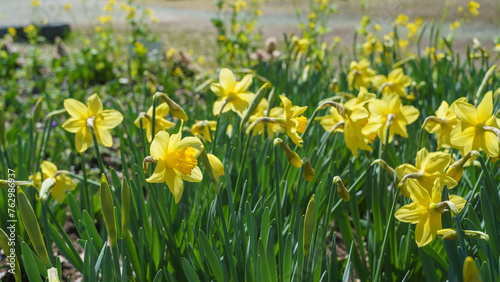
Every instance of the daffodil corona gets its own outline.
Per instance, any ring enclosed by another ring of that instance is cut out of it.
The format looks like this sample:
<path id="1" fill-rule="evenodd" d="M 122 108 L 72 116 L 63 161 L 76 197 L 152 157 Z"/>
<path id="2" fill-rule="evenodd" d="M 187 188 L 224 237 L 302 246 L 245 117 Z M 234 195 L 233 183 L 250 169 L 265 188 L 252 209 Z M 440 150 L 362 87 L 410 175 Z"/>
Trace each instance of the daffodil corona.
<path id="1" fill-rule="evenodd" d="M 102 102 L 97 94 L 94 94 L 88 98 L 88 107 L 79 101 L 74 99 L 66 99 L 64 102 L 64 107 L 71 117 L 63 124 L 63 128 L 69 132 L 76 133 L 75 140 L 75 145 L 78 152 L 84 152 L 93 144 L 92 129 L 94 131 L 97 142 L 107 147 L 111 147 L 113 143 L 110 130 L 118 125 L 122 122 L 123 118 L 122 114 L 115 110 L 103 110 Z"/>
<path id="2" fill-rule="evenodd" d="M 182 138 L 181 130 L 176 134 L 170 135 L 164 131 L 158 133 L 153 140 L 150 147 L 151 156 L 157 163 L 154 173 L 147 180 L 147 182 L 154 183 L 161 183 L 165 182 L 174 196 L 176 204 L 180 201 L 184 188 L 183 180 L 190 182 L 200 182 L 202 179 L 202 173 L 200 169 L 197 165 L 197 158 L 203 149 L 203 145 L 199 139 L 195 137 L 188 137 Z"/>

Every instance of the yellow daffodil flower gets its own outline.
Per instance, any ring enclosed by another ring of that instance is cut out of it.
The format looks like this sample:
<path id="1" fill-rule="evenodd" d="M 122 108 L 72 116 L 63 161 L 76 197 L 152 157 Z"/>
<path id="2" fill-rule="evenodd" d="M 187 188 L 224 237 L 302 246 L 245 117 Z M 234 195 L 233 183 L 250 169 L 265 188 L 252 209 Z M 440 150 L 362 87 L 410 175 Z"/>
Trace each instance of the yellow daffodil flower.
<path id="1" fill-rule="evenodd" d="M 381 126 L 378 131 L 378 135 L 384 145 L 386 142 L 386 137 L 388 126 L 389 130 L 388 142 L 391 143 L 395 134 L 398 134 L 404 138 L 408 138 L 408 135 L 406 126 L 412 123 L 418 119 L 420 113 L 414 106 L 403 106 L 398 95 L 394 94 L 390 95 L 385 95 L 380 99 L 373 100 L 368 104 L 371 115 L 378 117 Z"/>
<path id="2" fill-rule="evenodd" d="M 280 95 L 283 105 L 284 110 L 282 116 L 276 120 L 284 126 L 286 133 L 297 146 L 302 147 L 303 140 L 298 133 L 303 133 L 307 124 L 307 118 L 300 115 L 307 110 L 307 106 L 301 107 L 297 106 L 293 106 L 291 101 L 284 95 Z"/>
<path id="3" fill-rule="evenodd" d="M 211 132 L 215 132 L 217 125 L 217 121 L 212 121 L 204 120 L 202 121 L 197 121 L 192 125 L 191 129 L 191 133 L 196 136 L 203 136 L 208 142 L 212 142 L 212 136 Z"/>
<path id="4" fill-rule="evenodd" d="M 395 171 L 396 171 L 398 179 L 402 179 L 401 193 L 408 198 L 411 190 L 416 189 L 415 186 L 419 185 L 424 188 L 430 193 L 434 183 L 437 178 L 441 178 L 441 183 L 449 188 L 454 188 L 458 183 L 452 178 L 445 175 L 444 173 L 448 166 L 452 160 L 451 155 L 443 152 L 434 152 L 430 153 L 424 148 L 417 153 L 415 166 L 408 164 L 404 164 L 397 167 Z"/>
<path id="5" fill-rule="evenodd" d="M 201 171 L 197 164 L 197 158 L 203 149 L 202 141 L 195 137 L 186 137 L 182 139 L 181 129 L 177 134 L 170 135 L 164 131 L 157 133 L 151 144 L 150 149 L 151 156 L 157 163 L 154 173 L 146 181 L 150 183 L 161 183 L 165 182 L 175 198 L 175 203 L 180 202 L 184 188 L 183 180 L 191 182 L 200 182 L 203 176 Z"/>
<path id="6" fill-rule="evenodd" d="M 379 126 L 379 123 L 370 118 L 370 112 L 364 107 L 367 103 L 375 99 L 376 95 L 368 92 L 365 87 L 361 87 L 358 96 L 347 101 L 344 105 L 340 105 L 343 115 L 341 115 L 336 107 L 331 107 L 329 115 L 322 117 L 320 123 L 327 132 L 343 132 L 346 146 L 351 150 L 352 153 L 356 158 L 358 149 L 372 151 L 372 148 L 368 145 L 373 138 L 371 137 L 375 132 L 375 137 Z"/>
<path id="7" fill-rule="evenodd" d="M 283 115 L 283 108 L 279 107 L 275 107 L 271 109 L 269 115 L 267 115 L 268 102 L 266 98 L 262 98 L 254 113 L 249 118 L 249 122 L 252 123 L 259 118 L 266 116 L 273 118 L 279 117 Z M 269 136 L 274 136 L 275 133 L 279 133 L 284 131 L 282 127 L 272 123 L 267 123 L 267 132 Z M 264 123 L 258 123 L 253 129 L 255 133 L 260 135 L 264 133 Z"/>
<path id="8" fill-rule="evenodd" d="M 373 81 L 373 85 L 376 90 L 381 92 L 385 95 L 395 93 L 402 97 L 407 97 L 406 87 L 410 86 L 413 80 L 409 76 L 405 75 L 402 68 L 396 68 L 389 73 L 387 77 L 384 75 L 378 75 L 374 77 Z"/>
<path id="9" fill-rule="evenodd" d="M 373 69 L 370 68 L 370 63 L 367 59 L 363 59 L 358 62 L 352 61 L 350 65 L 350 71 L 347 76 L 348 85 L 350 90 L 358 89 L 362 86 L 364 87 L 368 87 L 372 81 L 376 73 Z"/>
<path id="10" fill-rule="evenodd" d="M 59 173 L 56 165 L 51 162 L 47 161 L 43 161 L 41 165 L 40 164 L 41 172 L 35 173 L 32 177 L 32 181 L 35 186 L 40 190 L 42 185 L 42 174 L 43 176 L 43 180 L 50 178 L 55 178 L 55 183 L 50 190 L 53 198 L 60 203 L 64 202 L 66 195 L 66 191 L 73 191 L 77 185 L 73 179 L 64 173 Z"/>
<path id="11" fill-rule="evenodd" d="M 231 110 L 235 112 L 241 117 L 244 117 L 245 112 L 255 97 L 254 93 L 247 90 L 252 83 L 252 75 L 249 74 L 243 77 L 241 81 L 237 82 L 235 77 L 232 71 L 224 67 L 219 74 L 219 83 L 211 83 L 211 89 L 218 97 L 213 106 L 213 115 L 219 115 L 222 108 L 222 114 Z"/>
<path id="12" fill-rule="evenodd" d="M 437 233 L 437 231 L 442 229 L 441 218 L 441 214 L 445 212 L 446 207 L 451 207 L 449 208 L 459 212 L 464 208 L 466 201 L 461 197 L 454 195 L 449 195 L 449 201 L 445 202 L 441 202 L 442 190 L 442 182 L 438 177 L 430 191 L 431 192 L 417 184 L 414 189 L 410 190 L 410 197 L 413 202 L 400 208 L 395 214 L 395 216 L 399 221 L 406 222 L 417 225 L 415 232 L 415 239 L 418 247 L 422 247 L 431 242 Z"/>
<path id="13" fill-rule="evenodd" d="M 122 114 L 115 110 L 103 110 L 102 102 L 97 94 L 94 94 L 88 98 L 88 107 L 79 101 L 74 99 L 66 99 L 64 102 L 64 106 L 66 110 L 71 116 L 63 125 L 62 127 L 69 132 L 76 133 L 75 140 L 76 150 L 81 153 L 87 150 L 93 142 L 91 128 L 93 129 L 98 143 L 110 148 L 113 143 L 111 134 L 109 130 L 115 127 L 121 123 L 123 119 Z"/>
<path id="14" fill-rule="evenodd" d="M 484 150 L 487 155 L 493 157 L 499 156 L 499 140 L 500 130 L 499 128 L 500 120 L 496 118 L 493 112 L 493 102 L 492 93 L 490 90 L 484 97 L 477 109 L 469 103 L 461 102 L 456 103 L 454 108 L 459 124 L 456 125 L 451 132 L 451 144 L 459 148 L 462 155 L 466 154 L 473 150 L 479 151 Z"/>
<path id="15" fill-rule="evenodd" d="M 174 127 L 175 123 L 168 121 L 164 118 L 168 115 L 169 111 L 169 107 L 166 103 L 162 103 L 156 107 L 155 116 L 155 130 L 154 134 L 167 129 Z M 148 110 L 146 114 L 142 113 L 140 115 L 133 123 L 139 128 L 141 127 L 141 119 L 142 121 L 142 128 L 146 131 L 146 135 L 148 142 L 151 142 L 153 133 L 152 132 L 153 105 Z"/>
<path id="16" fill-rule="evenodd" d="M 424 129 L 431 134 L 436 133 L 437 141 L 437 149 L 446 148 L 450 148 L 452 145 L 450 139 L 450 135 L 453 128 L 458 123 L 454 109 L 454 107 L 457 101 L 466 102 L 466 98 L 463 97 L 453 103 L 450 107 L 447 102 L 443 100 L 437 111 L 435 112 L 436 116 L 432 117 L 428 117 L 424 123 Z"/>

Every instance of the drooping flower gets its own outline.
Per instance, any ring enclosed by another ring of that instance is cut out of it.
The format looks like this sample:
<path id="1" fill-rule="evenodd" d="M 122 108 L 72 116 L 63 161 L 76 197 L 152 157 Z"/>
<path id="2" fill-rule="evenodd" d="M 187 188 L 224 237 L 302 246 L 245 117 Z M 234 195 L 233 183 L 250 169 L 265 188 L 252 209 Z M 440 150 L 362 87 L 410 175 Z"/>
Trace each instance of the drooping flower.
<path id="1" fill-rule="evenodd" d="M 169 107 L 166 103 L 162 103 L 156 107 L 155 114 L 155 130 L 154 134 L 159 132 L 173 127 L 175 123 L 169 121 L 164 118 L 168 115 L 169 111 Z M 153 134 L 152 131 L 153 107 L 152 105 L 145 114 L 141 113 L 139 117 L 133 123 L 139 128 L 141 128 L 141 119 L 142 121 L 142 128 L 146 131 L 146 135 L 148 142 L 151 142 Z"/>
<path id="2" fill-rule="evenodd" d="M 463 198 L 455 195 L 449 195 L 449 201 L 441 202 L 442 190 L 443 185 L 440 179 L 438 177 L 430 191 L 417 184 L 414 189 L 410 190 L 410 197 L 413 202 L 400 208 L 395 214 L 395 216 L 399 221 L 406 222 L 413 224 L 417 224 L 415 232 L 415 239 L 418 247 L 422 247 L 431 242 L 437 233 L 437 231 L 442 229 L 441 218 L 441 214 L 445 212 L 447 207 L 459 213 L 464 207 L 466 202 Z"/>
<path id="3" fill-rule="evenodd" d="M 184 188 L 183 180 L 190 182 L 200 182 L 203 176 L 201 171 L 197 164 L 197 158 L 203 149 L 202 141 L 195 137 L 188 137 L 182 138 L 181 130 L 176 134 L 170 135 L 164 131 L 157 133 L 151 144 L 150 150 L 151 156 L 155 160 L 157 164 L 153 174 L 146 181 L 150 183 L 161 183 L 165 182 L 175 198 L 175 203 L 179 202 L 182 196 Z"/>
<path id="4" fill-rule="evenodd" d="M 348 85 L 350 90 L 358 89 L 362 86 L 364 87 L 368 87 L 372 81 L 376 73 L 373 69 L 370 68 L 370 62 L 366 59 L 362 59 L 358 62 L 352 61 L 350 65 L 350 71 L 347 76 Z"/>
<path id="5" fill-rule="evenodd" d="M 401 98 L 402 97 L 408 98 L 407 92 L 405 88 L 411 85 L 412 81 L 411 77 L 405 75 L 402 68 L 396 68 L 389 73 L 388 76 L 382 75 L 376 75 L 373 80 L 373 85 L 376 90 L 381 92 L 386 95 L 394 93 L 398 94 Z"/>
<path id="6" fill-rule="evenodd" d="M 216 134 L 213 132 L 215 132 L 217 125 L 217 121 L 212 121 L 205 120 L 201 121 L 197 121 L 192 125 L 191 129 L 191 133 L 195 136 L 203 136 L 208 142 L 212 142 L 212 134 Z"/>
<path id="7" fill-rule="evenodd" d="M 455 104 L 459 101 L 462 102 L 466 102 L 466 98 L 463 97 L 456 101 L 455 101 L 450 107 L 446 101 L 442 101 L 441 105 L 435 113 L 437 115 L 434 117 L 429 117 L 426 119 L 424 129 L 431 134 L 436 133 L 437 141 L 437 149 L 444 148 L 450 148 L 452 145 L 450 139 L 450 135 L 453 128 L 458 122 L 456 116 L 454 109 Z"/>
<path id="8" fill-rule="evenodd" d="M 88 107 L 79 101 L 74 99 L 66 99 L 64 102 L 64 106 L 66 110 L 71 116 L 63 125 L 62 127 L 69 132 L 76 133 L 75 140 L 75 145 L 78 152 L 83 152 L 87 150 L 93 142 L 93 139 L 91 129 L 93 129 L 98 143 L 110 148 L 113 143 L 110 130 L 118 125 L 122 122 L 123 118 L 122 114 L 115 110 L 103 110 L 102 102 L 97 94 L 94 94 L 88 98 Z"/>
<path id="9" fill-rule="evenodd" d="M 386 142 L 386 137 L 388 126 L 389 128 L 388 142 L 391 143 L 395 134 L 398 134 L 404 138 L 408 138 L 408 135 L 406 126 L 412 123 L 418 119 L 420 113 L 414 106 L 403 106 L 398 95 L 393 94 L 391 95 L 386 95 L 382 96 L 382 99 L 378 99 L 372 100 L 369 104 L 369 110 L 371 115 L 379 117 L 380 129 L 379 127 L 378 135 L 384 145 Z"/>
<path id="10" fill-rule="evenodd" d="M 307 106 L 300 107 L 298 106 L 293 106 L 291 101 L 284 95 L 280 95 L 283 105 L 284 110 L 282 116 L 277 119 L 279 123 L 283 125 L 287 134 L 291 139 L 297 146 L 302 147 L 303 141 L 301 137 L 298 133 L 303 133 L 307 124 L 307 118 L 301 115 L 307 110 Z"/>
<path id="11" fill-rule="evenodd" d="M 452 145 L 459 148 L 462 155 L 466 154 L 473 150 L 479 151 L 483 150 L 488 156 L 495 157 L 499 156 L 499 149 L 500 121 L 493 113 L 493 104 L 492 91 L 488 91 L 477 108 L 468 103 L 462 102 L 457 102 L 454 108 L 459 124 L 456 125 L 451 132 L 451 136 L 450 140 Z"/>
<path id="12" fill-rule="evenodd" d="M 222 114 L 231 110 L 235 112 L 241 117 L 244 117 L 245 112 L 255 97 L 254 93 L 247 90 L 252 83 L 252 74 L 245 75 L 241 81 L 237 82 L 235 77 L 232 71 L 224 67 L 219 74 L 219 83 L 211 83 L 211 90 L 216 94 L 218 98 L 215 102 L 213 108 L 213 115 L 219 115 L 223 106 Z"/>
<path id="13" fill-rule="evenodd" d="M 452 160 L 451 155 L 443 152 L 435 152 L 429 153 L 426 148 L 422 148 L 417 154 L 415 166 L 408 164 L 404 164 L 397 167 L 395 171 L 396 171 L 398 179 L 402 179 L 401 193 L 408 198 L 411 190 L 416 189 L 415 186 L 419 185 L 424 188 L 430 193 L 434 183 L 437 178 L 441 178 L 441 183 L 449 188 L 454 188 L 458 183 L 452 178 L 445 175 L 444 173 L 448 166 Z"/>
<path id="14" fill-rule="evenodd" d="M 275 107 L 271 109 L 269 114 L 267 114 L 268 102 L 266 98 L 262 98 L 254 113 L 249 118 L 249 122 L 252 123 L 258 119 L 267 116 L 273 118 L 277 118 L 283 115 L 283 108 L 279 107 Z M 271 123 L 267 123 L 267 134 L 270 136 L 274 136 L 275 133 L 284 132 L 283 128 L 275 124 Z M 253 128 L 254 132 L 260 135 L 264 133 L 264 123 L 259 123 Z"/>
<path id="15" fill-rule="evenodd" d="M 51 162 L 47 161 L 43 161 L 41 165 L 40 164 L 41 172 L 35 173 L 32 177 L 32 181 L 35 186 L 40 190 L 42 185 L 42 175 L 44 180 L 49 178 L 53 178 L 54 184 L 50 190 L 53 198 L 60 203 L 64 201 L 66 197 L 66 191 L 73 191 L 77 185 L 73 179 L 64 173 L 59 173 L 56 165 Z"/>

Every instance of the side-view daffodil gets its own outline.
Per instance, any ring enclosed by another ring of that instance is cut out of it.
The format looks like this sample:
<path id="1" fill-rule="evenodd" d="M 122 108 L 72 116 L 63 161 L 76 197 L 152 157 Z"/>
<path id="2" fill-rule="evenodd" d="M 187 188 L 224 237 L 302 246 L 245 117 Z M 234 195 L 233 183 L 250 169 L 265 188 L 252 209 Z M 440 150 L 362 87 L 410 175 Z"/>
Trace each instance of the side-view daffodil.
<path id="1" fill-rule="evenodd" d="M 499 156 L 500 121 L 493 113 L 493 104 L 492 91 L 488 91 L 477 108 L 468 103 L 462 102 L 457 102 L 454 108 L 459 124 L 456 125 L 451 132 L 451 144 L 459 148 L 462 155 L 466 154 L 473 150 L 479 151 L 483 150 L 488 156 L 495 157 Z"/>
<path id="2" fill-rule="evenodd" d="M 347 76 L 347 80 L 350 90 L 358 89 L 362 86 L 364 87 L 368 87 L 372 81 L 376 73 L 373 69 L 370 68 L 370 62 L 366 59 L 362 59 L 358 62 L 352 61 L 350 65 L 350 71 Z"/>
<path id="3" fill-rule="evenodd" d="M 373 85 L 376 90 L 386 95 L 394 93 L 398 94 L 401 97 L 408 98 L 407 94 L 406 87 L 410 86 L 413 80 L 409 76 L 405 75 L 402 68 L 396 68 L 389 73 L 387 77 L 384 75 L 376 75 L 373 80 Z"/>
<path id="4" fill-rule="evenodd" d="M 88 107 L 80 101 L 73 99 L 66 99 L 64 102 L 64 106 L 66 110 L 71 116 L 63 125 L 62 127 L 69 132 L 76 133 L 75 140 L 75 145 L 78 152 L 84 152 L 90 147 L 93 142 L 93 139 L 91 129 L 94 131 L 97 143 L 104 145 L 106 147 L 111 147 L 113 143 L 110 130 L 118 125 L 122 122 L 123 118 L 122 114 L 115 110 L 103 110 L 102 102 L 97 94 L 94 94 L 88 98 Z"/>
<path id="5" fill-rule="evenodd" d="M 320 123 L 324 129 L 330 132 L 343 132 L 346 146 L 351 150 L 352 153 L 356 158 L 358 149 L 372 151 L 372 148 L 368 145 L 372 139 L 372 134 L 377 132 L 379 126 L 379 123 L 370 118 L 370 112 L 364 107 L 367 103 L 375 99 L 376 95 L 368 92 L 365 87 L 361 87 L 358 96 L 347 101 L 344 105 L 338 104 L 330 109 L 330 114 L 322 117 Z"/>
<path id="6" fill-rule="evenodd" d="M 419 185 L 417 185 L 410 191 L 410 197 L 413 202 L 400 208 L 400 209 L 396 211 L 395 216 L 399 221 L 408 222 L 412 224 L 416 224 L 415 239 L 418 247 L 422 247 L 431 242 L 437 233 L 437 231 L 442 229 L 441 218 L 441 214 L 445 212 L 447 207 L 456 212 L 460 212 L 464 208 L 466 201 L 461 197 L 454 195 L 449 195 L 449 201 L 442 202 L 441 199 L 443 186 L 441 180 L 437 178 L 430 192 Z"/>
<path id="7" fill-rule="evenodd" d="M 283 108 L 279 107 L 275 107 L 270 109 L 270 113 L 267 113 L 268 103 L 267 99 L 262 98 L 254 113 L 249 117 L 249 122 L 252 123 L 258 119 L 267 116 L 273 118 L 277 118 L 283 115 Z M 274 136 L 275 133 L 279 133 L 284 131 L 282 127 L 272 123 L 267 123 L 267 134 L 270 136 Z M 255 133 L 260 135 L 264 133 L 264 123 L 258 123 L 253 129 Z"/>
<path id="8" fill-rule="evenodd" d="M 176 134 L 170 135 L 164 131 L 157 133 L 151 144 L 150 149 L 151 156 L 157 164 L 153 174 L 146 181 L 150 183 L 161 183 L 165 182 L 175 198 L 175 203 L 179 202 L 182 196 L 184 188 L 183 180 L 191 182 L 200 182 L 203 176 L 201 171 L 197 164 L 197 158 L 203 149 L 202 141 L 195 137 L 188 137 L 182 138 L 181 130 Z"/>
<path id="9" fill-rule="evenodd" d="M 379 117 L 380 126 L 378 135 L 384 145 L 387 139 L 386 135 L 388 130 L 388 142 L 391 143 L 396 133 L 405 138 L 408 138 L 407 128 L 406 127 L 417 120 L 420 113 L 414 106 L 403 106 L 398 95 L 393 94 L 391 95 L 383 95 L 381 99 L 372 100 L 369 104 L 369 110 L 371 115 Z"/>
<path id="10" fill-rule="evenodd" d="M 164 118 L 168 115 L 169 111 L 169 107 L 166 103 L 162 103 L 156 107 L 155 116 L 155 130 L 154 134 L 159 132 L 173 127 L 175 123 L 169 121 Z M 153 134 L 152 131 L 153 106 L 151 106 L 146 113 L 141 113 L 139 117 L 133 122 L 139 129 L 141 126 L 141 119 L 142 121 L 142 126 L 146 133 L 147 141 L 151 142 Z"/>
<path id="11" fill-rule="evenodd" d="M 212 83 L 210 87 L 212 91 L 216 94 L 218 98 L 213 105 L 213 114 L 218 116 L 221 112 L 224 113 L 231 110 L 237 113 L 240 117 L 244 116 L 245 112 L 255 97 L 254 93 L 247 90 L 252 83 L 252 75 L 248 74 L 241 79 L 238 83 L 232 71 L 224 67 L 219 74 L 219 83 Z"/>
<path id="12" fill-rule="evenodd" d="M 40 190 L 42 185 L 42 175 L 44 180 L 49 178 L 53 178 L 54 184 L 50 189 L 52 197 L 61 204 L 65 200 L 66 196 L 66 191 L 73 191 L 77 185 L 73 179 L 67 175 L 67 172 L 62 171 L 58 171 L 56 165 L 51 162 L 47 161 L 43 161 L 40 166 L 41 172 L 35 173 L 32 177 L 32 181 L 35 186 Z"/>
<path id="13" fill-rule="evenodd" d="M 301 107 L 297 106 L 293 106 L 291 101 L 284 95 L 280 95 L 283 105 L 284 110 L 282 116 L 276 120 L 284 126 L 286 133 L 297 146 L 302 147 L 303 141 L 301 137 L 298 133 L 303 133 L 307 124 L 307 118 L 301 115 L 307 110 L 307 106 Z"/>
<path id="14" fill-rule="evenodd" d="M 442 185 L 446 185 L 450 189 L 455 187 L 457 183 L 454 179 L 443 174 L 452 160 L 451 155 L 443 152 L 435 152 L 429 153 L 426 148 L 422 148 L 417 154 L 415 166 L 408 164 L 404 164 L 399 166 L 395 169 L 398 179 L 401 179 L 401 193 L 408 198 L 411 190 L 416 189 L 415 186 L 419 185 L 424 188 L 430 193 L 436 179 L 440 177 Z"/>
<path id="15" fill-rule="evenodd" d="M 212 121 L 205 120 L 201 121 L 197 121 L 192 125 L 191 130 L 191 134 L 195 136 L 201 136 L 207 140 L 208 142 L 212 142 L 212 134 L 215 134 L 215 132 L 217 125 L 217 121 Z"/>
<path id="16" fill-rule="evenodd" d="M 452 103 L 450 107 L 447 102 L 443 100 L 437 111 L 435 112 L 436 116 L 431 116 L 427 118 L 424 122 L 424 129 L 431 134 L 436 133 L 437 141 L 437 149 L 444 148 L 450 148 L 452 145 L 450 140 L 450 136 L 451 132 L 454 127 L 458 123 L 454 109 L 456 102 L 465 102 L 467 101 L 465 97 L 463 97 Z"/>

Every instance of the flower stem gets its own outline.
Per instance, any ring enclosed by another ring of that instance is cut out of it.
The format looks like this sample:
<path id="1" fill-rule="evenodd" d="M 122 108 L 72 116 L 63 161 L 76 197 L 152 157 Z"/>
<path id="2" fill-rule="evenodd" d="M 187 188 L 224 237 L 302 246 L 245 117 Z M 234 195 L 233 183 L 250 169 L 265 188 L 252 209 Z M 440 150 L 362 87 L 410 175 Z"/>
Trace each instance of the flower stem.
<path id="1" fill-rule="evenodd" d="M 94 213 L 93 205 L 93 201 L 90 200 L 89 192 L 89 188 L 87 180 L 86 165 L 83 153 L 81 155 L 80 153 L 82 164 L 83 180 L 84 184 L 83 191 L 83 197 L 81 197 L 81 204 L 82 208 L 88 210 L 91 216 L 93 217 Z"/>
<path id="2" fill-rule="evenodd" d="M 92 135 L 94 144 L 99 167 L 102 174 L 105 174 L 105 171 L 102 159 L 97 141 L 95 134 L 95 133 L 92 129 L 91 131 Z"/>

